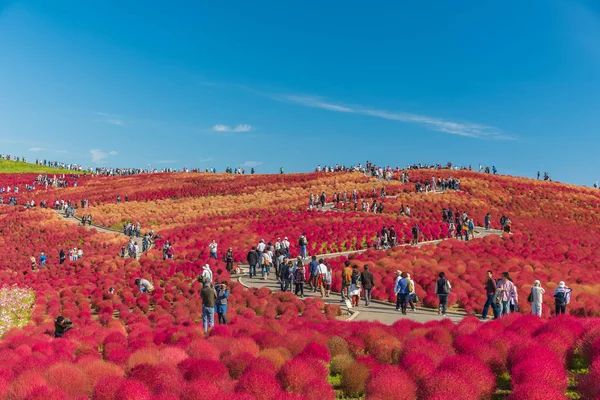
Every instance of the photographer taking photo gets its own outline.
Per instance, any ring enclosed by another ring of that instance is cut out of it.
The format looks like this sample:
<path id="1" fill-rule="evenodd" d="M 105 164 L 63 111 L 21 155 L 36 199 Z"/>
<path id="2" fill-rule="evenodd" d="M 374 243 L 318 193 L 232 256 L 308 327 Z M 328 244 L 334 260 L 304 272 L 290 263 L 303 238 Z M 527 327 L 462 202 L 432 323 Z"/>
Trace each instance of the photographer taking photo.
<path id="1" fill-rule="evenodd" d="M 68 319 L 62 316 L 58 316 L 55 322 L 55 338 L 59 338 L 63 337 L 64 333 L 73 328 L 73 326 L 72 322 Z"/>

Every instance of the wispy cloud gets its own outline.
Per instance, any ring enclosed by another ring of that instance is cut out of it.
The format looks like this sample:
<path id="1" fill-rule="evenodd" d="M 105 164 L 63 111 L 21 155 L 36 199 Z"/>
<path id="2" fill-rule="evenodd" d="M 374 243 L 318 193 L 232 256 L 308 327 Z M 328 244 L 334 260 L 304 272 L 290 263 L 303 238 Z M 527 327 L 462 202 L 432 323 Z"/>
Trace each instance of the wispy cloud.
<path id="1" fill-rule="evenodd" d="M 263 162 L 257 161 L 246 161 L 242 164 L 240 165 L 243 167 L 250 167 L 250 168 L 259 166 L 263 164 Z"/>
<path id="2" fill-rule="evenodd" d="M 508 135 L 498 128 L 481 124 L 466 122 L 457 122 L 429 116 L 396 111 L 389 111 L 370 108 L 365 106 L 340 104 L 315 96 L 287 95 L 267 95 L 267 97 L 277 101 L 301 105 L 306 107 L 317 108 L 331 111 L 369 116 L 389 120 L 422 125 L 432 130 L 460 136 L 485 139 L 506 140 L 516 139 Z"/>
<path id="3" fill-rule="evenodd" d="M 35 152 L 43 152 L 62 153 L 67 153 L 67 151 L 65 150 L 52 149 L 40 147 L 32 147 L 28 149 L 30 150 L 28 151 Z"/>
<path id="4" fill-rule="evenodd" d="M 209 158 L 202 158 L 197 160 L 197 162 L 202 163 L 208 162 L 213 160 L 215 158 L 211 157 L 207 157 Z"/>
<path id="5" fill-rule="evenodd" d="M 108 124 L 119 126 L 124 126 L 125 124 L 124 120 L 121 117 L 114 115 L 102 112 L 94 112 L 94 114 L 100 117 L 102 117 L 101 121 Z"/>
<path id="6" fill-rule="evenodd" d="M 179 162 L 179 160 L 159 160 L 155 163 L 162 164 L 174 164 Z"/>
<path id="7" fill-rule="evenodd" d="M 232 127 L 225 125 L 221 124 L 217 124 L 212 127 L 212 130 L 216 132 L 248 132 L 252 130 L 253 129 L 251 125 L 249 124 L 239 124 L 232 128 Z"/>
<path id="8" fill-rule="evenodd" d="M 115 156 L 118 154 L 117 152 L 113 150 L 113 151 L 106 152 L 100 149 L 91 149 L 90 152 L 92 162 L 96 163 L 100 163 L 104 161 L 107 157 L 111 156 Z"/>

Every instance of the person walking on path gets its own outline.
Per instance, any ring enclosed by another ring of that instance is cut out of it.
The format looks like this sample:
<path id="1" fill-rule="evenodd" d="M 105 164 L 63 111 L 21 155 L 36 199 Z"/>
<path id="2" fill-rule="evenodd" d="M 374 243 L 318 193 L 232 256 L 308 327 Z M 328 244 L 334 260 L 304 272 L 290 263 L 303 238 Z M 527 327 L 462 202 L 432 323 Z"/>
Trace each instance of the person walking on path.
<path id="1" fill-rule="evenodd" d="M 301 298 L 304 298 L 304 292 L 303 288 L 306 277 L 305 276 L 305 271 L 304 267 L 302 263 L 299 263 L 299 264 L 294 273 L 294 278 L 295 290 L 294 292 L 296 296 L 300 295 Z"/>
<path id="2" fill-rule="evenodd" d="M 272 260 L 272 254 L 270 250 L 267 250 L 262 253 L 261 268 L 261 273 L 263 280 L 266 280 L 270 274 L 270 269 L 273 261 Z"/>
<path id="3" fill-rule="evenodd" d="M 249 274 L 250 278 L 254 277 L 258 274 L 256 272 L 256 267 L 257 265 L 259 260 L 257 250 L 256 252 L 256 247 L 253 246 L 251 250 L 249 251 L 247 255 L 247 259 L 249 266 Z"/>
<path id="4" fill-rule="evenodd" d="M 499 316 L 505 315 L 510 313 L 510 307 L 511 299 L 518 299 L 517 297 L 515 285 L 511 282 L 510 277 L 508 272 L 502 272 L 502 279 L 499 280 L 496 287 L 499 289 L 499 294 L 497 290 L 500 302 L 500 307 L 498 312 Z M 495 303 L 498 303 L 497 299 Z"/>
<path id="5" fill-rule="evenodd" d="M 447 310 L 448 298 L 451 291 L 451 286 L 450 282 L 446 279 L 444 271 L 438 274 L 439 278 L 436 283 L 435 290 L 435 294 L 439 299 L 438 314 L 445 316 Z"/>
<path id="6" fill-rule="evenodd" d="M 358 308 L 359 304 L 360 294 L 361 290 L 361 286 L 360 273 L 357 265 L 353 265 L 352 270 L 352 277 L 351 275 L 352 282 L 350 290 L 352 298 L 352 305 Z"/>
<path id="7" fill-rule="evenodd" d="M 317 257 L 313 255 L 311 258 L 311 261 L 309 265 L 309 271 L 310 275 L 309 280 L 309 285 L 313 292 L 317 292 L 317 286 L 319 275 L 319 262 L 317 261 Z"/>
<path id="8" fill-rule="evenodd" d="M 486 302 L 483 308 L 481 319 L 484 320 L 486 319 L 488 314 L 489 308 L 491 306 L 493 311 L 494 319 L 498 318 L 498 309 L 496 304 L 494 301 L 494 296 L 496 292 L 496 282 L 493 278 L 493 274 L 491 270 L 487 270 L 487 279 L 485 285 L 484 283 L 484 287 L 486 294 Z"/>
<path id="9" fill-rule="evenodd" d="M 218 245 L 215 240 L 211 240 L 213 241 L 209 244 L 209 258 L 212 258 L 218 261 L 217 250 Z"/>
<path id="10" fill-rule="evenodd" d="M 215 290 L 211 284 L 205 284 L 200 294 L 202 299 L 202 307 L 203 323 L 204 331 L 208 333 L 208 330 L 214 326 L 214 315 L 216 302 L 217 298 L 217 294 Z"/>
<path id="11" fill-rule="evenodd" d="M 369 267 L 366 263 L 363 268 L 364 270 L 361 274 L 360 279 L 362 283 L 362 287 L 364 288 L 365 306 L 369 306 L 371 299 L 371 292 L 374 287 L 374 274 L 369 271 Z"/>
<path id="12" fill-rule="evenodd" d="M 266 244 L 264 239 L 262 239 L 258 244 L 256 248 L 258 257 L 258 260 L 259 266 L 261 262 L 262 264 L 262 255 L 266 248 Z"/>
<path id="13" fill-rule="evenodd" d="M 397 298 L 396 305 L 396 310 L 401 310 L 402 314 L 405 315 L 407 314 L 407 309 L 408 297 L 410 292 L 409 285 L 409 281 L 406 272 L 403 272 L 397 280 L 395 285 L 394 292 Z"/>
<path id="14" fill-rule="evenodd" d="M 561 281 L 556 289 L 554 293 L 555 303 L 555 311 L 557 316 L 562 314 L 566 314 L 566 307 L 570 302 L 570 298 L 572 289 L 566 286 L 564 281 Z"/>
<path id="15" fill-rule="evenodd" d="M 346 261 L 342 270 L 342 276 L 341 300 L 343 303 L 345 299 L 350 299 L 350 289 L 352 282 L 352 269 L 349 261 Z"/>
<path id="16" fill-rule="evenodd" d="M 542 313 L 543 295 L 545 291 L 541 286 L 540 280 L 535 280 L 528 299 L 531 304 L 532 314 L 536 315 L 541 317 Z"/>
<path id="17" fill-rule="evenodd" d="M 331 281 L 331 269 L 328 265 L 324 264 L 323 259 L 320 259 L 318 263 L 318 274 L 317 283 L 321 293 L 321 298 L 329 297 L 329 293 Z M 329 276 L 329 281 L 328 279 Z"/>
<path id="18" fill-rule="evenodd" d="M 219 324 L 227 324 L 227 320 L 226 315 L 228 307 L 228 302 L 229 292 L 227 282 L 221 282 L 221 284 L 216 287 L 216 311 L 218 316 L 218 320 Z"/>
<path id="19" fill-rule="evenodd" d="M 411 278 L 410 274 L 408 272 L 407 274 L 407 278 L 409 282 L 409 286 L 410 290 L 408 298 L 408 302 L 411 308 L 411 311 L 415 311 L 415 305 L 417 297 L 416 298 L 415 287 L 414 281 Z"/>
<path id="20" fill-rule="evenodd" d="M 485 230 L 489 230 L 490 228 L 491 213 L 490 215 L 489 211 L 484 218 L 484 220 Z"/>

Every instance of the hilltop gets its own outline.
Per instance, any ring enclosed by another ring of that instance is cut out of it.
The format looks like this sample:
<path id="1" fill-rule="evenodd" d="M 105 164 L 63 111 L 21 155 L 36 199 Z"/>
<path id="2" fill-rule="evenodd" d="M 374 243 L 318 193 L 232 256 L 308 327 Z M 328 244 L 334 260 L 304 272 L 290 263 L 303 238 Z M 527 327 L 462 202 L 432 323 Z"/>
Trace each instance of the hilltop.
<path id="1" fill-rule="evenodd" d="M 5 174 L 35 173 L 44 174 L 83 174 L 83 171 L 79 171 L 69 170 L 58 168 L 48 167 L 31 163 L 12 161 L 0 159 L 0 173 Z"/>

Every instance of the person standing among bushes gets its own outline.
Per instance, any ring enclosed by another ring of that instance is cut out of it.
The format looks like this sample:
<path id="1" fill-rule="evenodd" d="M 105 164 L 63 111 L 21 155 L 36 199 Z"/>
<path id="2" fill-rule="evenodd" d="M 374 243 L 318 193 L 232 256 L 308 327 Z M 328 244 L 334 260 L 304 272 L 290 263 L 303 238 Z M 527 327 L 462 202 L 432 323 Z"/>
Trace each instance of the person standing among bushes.
<path id="1" fill-rule="evenodd" d="M 342 270 L 342 275 L 341 279 L 342 283 L 341 294 L 341 302 L 345 302 L 345 299 L 350 299 L 350 289 L 352 282 L 352 269 L 349 261 L 345 261 L 344 266 Z"/>
<path id="2" fill-rule="evenodd" d="M 498 309 L 496 304 L 494 301 L 494 296 L 496 292 L 496 282 L 493 278 L 493 273 L 490 269 L 487 272 L 487 279 L 485 285 L 484 283 L 484 288 L 487 296 L 486 301 L 483 308 L 481 319 L 486 320 L 488 312 L 491 305 L 493 311 L 494 319 L 498 318 Z"/>
<path id="3" fill-rule="evenodd" d="M 448 298 L 451 291 L 451 286 L 450 282 L 446 279 L 444 271 L 438 274 L 439 278 L 436 283 L 435 290 L 435 294 L 439 299 L 438 314 L 445 316 L 447 310 Z"/>
<path id="4" fill-rule="evenodd" d="M 42 252 L 39 258 L 40 264 L 41 267 L 45 267 L 45 263 L 47 259 L 47 257 L 44 252 Z"/>
<path id="5" fill-rule="evenodd" d="M 227 324 L 226 314 L 228 307 L 228 300 L 229 292 L 227 282 L 221 282 L 221 284 L 216 287 L 216 311 L 218 316 L 218 320 L 219 324 Z"/>
<path id="6" fill-rule="evenodd" d="M 407 314 L 407 309 L 408 297 L 410 292 L 409 285 L 409 281 L 405 272 L 403 272 L 397 280 L 395 285 L 394 292 L 397 298 L 396 305 L 396 311 L 401 310 L 402 314 L 405 315 Z"/>
<path id="7" fill-rule="evenodd" d="M 541 286 L 540 280 L 535 280 L 528 299 L 531 304 L 532 314 L 536 315 L 541 317 L 542 313 L 543 295 L 545 291 Z"/>
<path id="8" fill-rule="evenodd" d="M 233 265 L 234 259 L 232 247 L 229 247 L 226 253 L 225 260 L 226 264 L 226 268 L 227 272 L 231 272 L 232 268 L 233 270 Z"/>
<path id="9" fill-rule="evenodd" d="M 500 306 L 498 314 L 501 316 L 510 313 L 510 307 L 511 299 L 517 299 L 516 290 L 515 285 L 511 282 L 510 277 L 508 272 L 502 272 L 502 279 L 499 280 L 496 287 L 499 289 L 499 294 Z"/>
<path id="10" fill-rule="evenodd" d="M 209 328 L 214 326 L 214 315 L 216 302 L 217 298 L 217 294 L 215 290 L 211 284 L 205 284 L 200 294 L 202 299 L 202 303 L 203 325 L 205 332 L 208 332 Z"/>
<path id="11" fill-rule="evenodd" d="M 211 240 L 213 241 L 209 244 L 209 258 L 212 258 L 218 261 L 217 250 L 218 245 L 215 240 Z"/>
<path id="12" fill-rule="evenodd" d="M 555 312 L 557 316 L 562 314 L 566 314 L 566 307 L 569 302 L 570 304 L 570 297 L 572 289 L 566 286 L 564 281 L 560 281 L 558 286 L 554 293 L 555 303 Z"/>
<path id="13" fill-rule="evenodd" d="M 31 267 L 32 271 L 36 271 L 37 267 L 37 263 L 35 257 L 33 256 L 30 257 Z"/>
<path id="14" fill-rule="evenodd" d="M 63 264 L 65 262 L 66 258 L 66 254 L 64 250 L 65 249 L 61 249 L 59 253 L 59 264 Z"/>
<path id="15" fill-rule="evenodd" d="M 305 258 L 307 257 L 307 247 L 308 241 L 306 235 L 306 233 L 304 233 L 300 236 L 299 241 L 300 253 L 300 257 Z"/>
<path id="16" fill-rule="evenodd" d="M 490 226 L 491 214 L 488 212 L 485 217 L 484 220 L 485 230 L 489 230 L 490 228 Z"/>
<path id="17" fill-rule="evenodd" d="M 213 279 L 213 274 L 208 263 L 203 266 L 203 270 L 201 274 L 201 282 L 205 285 L 212 285 Z"/>
<path id="18" fill-rule="evenodd" d="M 257 275 L 256 271 L 256 267 L 258 263 L 258 254 L 256 251 L 256 247 L 253 246 L 251 250 L 249 251 L 247 255 L 247 259 L 249 266 L 249 277 L 251 278 L 256 276 Z"/>
<path id="19" fill-rule="evenodd" d="M 412 229 L 412 233 L 413 239 L 411 244 L 414 245 L 418 245 L 419 241 L 420 227 L 417 225 L 419 224 L 415 224 Z"/>
<path id="20" fill-rule="evenodd" d="M 295 290 L 294 292 L 297 297 L 300 293 L 300 298 L 304 298 L 303 289 L 304 283 L 306 278 L 305 275 L 305 269 L 302 263 L 300 262 L 296 269 L 294 273 L 294 278 Z"/>
<path id="21" fill-rule="evenodd" d="M 374 278 L 373 273 L 369 272 L 369 267 L 366 263 L 363 268 L 364 270 L 361 275 L 360 279 L 362 283 L 362 287 L 364 288 L 365 306 L 369 306 L 371 299 L 371 292 L 374 287 Z"/>

